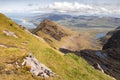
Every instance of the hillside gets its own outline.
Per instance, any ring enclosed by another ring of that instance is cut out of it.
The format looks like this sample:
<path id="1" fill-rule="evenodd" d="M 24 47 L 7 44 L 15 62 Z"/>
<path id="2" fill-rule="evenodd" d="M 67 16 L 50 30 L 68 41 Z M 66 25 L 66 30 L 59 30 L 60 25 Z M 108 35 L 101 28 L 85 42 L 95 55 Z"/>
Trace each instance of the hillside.
<path id="1" fill-rule="evenodd" d="M 103 46 L 106 42 L 107 44 L 108 39 L 115 33 L 119 30 L 120 30 L 120 26 L 115 29 L 110 31 L 104 36 L 97 40 L 101 40 L 100 41 Z"/>
<path id="2" fill-rule="evenodd" d="M 115 31 L 111 34 L 113 36 L 109 37 L 111 38 L 107 40 L 109 41 L 103 46 L 103 50 L 115 48 L 115 49 L 119 49 L 120 47 L 120 30 L 118 28 L 117 30 L 113 30 Z"/>
<path id="3" fill-rule="evenodd" d="M 30 51 L 38 60 L 38 61 L 44 64 L 57 74 L 55 76 L 45 80 L 90 80 L 112 80 L 112 78 L 111 78 L 105 74 L 101 73 L 101 72 L 96 70 L 87 63 L 83 58 L 75 56 L 76 55 L 70 54 L 64 55 L 58 51 L 50 47 L 43 39 L 35 37 L 34 35 L 25 30 L 21 28 L 15 23 L 10 19 L 5 16 L 6 15 L 0 14 L 0 80 L 42 80 L 42 79 L 37 77 L 30 73 L 27 69 L 23 68 L 18 68 L 14 66 L 14 63 L 17 61 L 22 62 L 22 60 Z M 10 34 L 5 34 L 8 33 Z"/>
<path id="4" fill-rule="evenodd" d="M 88 50 L 83 50 L 79 52 L 76 52 L 75 54 L 86 59 L 88 62 L 90 64 L 94 67 L 96 67 L 96 64 L 100 66 L 105 73 L 114 77 L 118 80 L 120 80 L 120 68 L 117 66 L 120 66 L 120 30 L 115 30 L 115 31 L 103 46 L 103 49 L 101 50 L 90 50 L 86 49 Z"/>
<path id="5" fill-rule="evenodd" d="M 78 51 L 82 49 L 86 49 L 86 48 L 90 49 L 94 47 L 92 43 L 93 43 L 90 35 L 88 34 L 90 33 L 87 33 L 79 34 L 75 32 L 70 30 L 70 29 L 64 27 L 50 20 L 46 20 L 48 19 L 44 20 L 43 20 L 35 30 L 34 29 L 32 33 L 37 35 L 41 37 L 51 46 L 57 49 L 66 49 L 74 51 L 78 50 L 76 51 Z"/>

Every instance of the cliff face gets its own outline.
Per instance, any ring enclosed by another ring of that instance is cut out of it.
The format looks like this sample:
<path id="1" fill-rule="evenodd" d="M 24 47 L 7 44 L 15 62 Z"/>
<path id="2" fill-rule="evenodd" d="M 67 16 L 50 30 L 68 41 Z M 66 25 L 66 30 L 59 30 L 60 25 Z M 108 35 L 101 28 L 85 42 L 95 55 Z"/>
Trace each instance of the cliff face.
<path id="1" fill-rule="evenodd" d="M 118 49 L 120 49 L 120 30 L 118 30 L 118 31 L 113 34 L 113 35 L 103 47 L 103 50 L 115 48 Z"/>
<path id="2" fill-rule="evenodd" d="M 99 39 L 102 45 L 106 44 L 112 35 L 116 33 L 116 32 L 120 30 L 120 26 L 118 27 L 117 28 L 113 30 L 108 32 L 109 33 L 105 34 L 107 35 Z"/>
<path id="3" fill-rule="evenodd" d="M 120 64 L 120 30 L 117 30 L 119 31 L 115 31 L 117 32 L 113 34 L 113 35 L 103 47 L 103 50 L 107 52 L 110 57 L 118 61 L 119 61 L 119 66 Z"/>

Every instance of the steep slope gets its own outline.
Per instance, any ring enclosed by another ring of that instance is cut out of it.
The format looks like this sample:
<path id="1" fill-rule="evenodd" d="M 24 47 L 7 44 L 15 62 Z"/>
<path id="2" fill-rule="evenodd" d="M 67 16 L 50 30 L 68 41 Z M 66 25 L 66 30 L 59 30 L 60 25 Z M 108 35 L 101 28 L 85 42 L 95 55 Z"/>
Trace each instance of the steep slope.
<path id="1" fill-rule="evenodd" d="M 72 33 L 66 32 L 68 31 L 64 29 L 55 23 L 49 20 L 45 20 L 38 26 L 40 27 L 36 27 L 38 28 L 34 30 L 33 33 L 37 34 L 38 31 L 40 31 L 44 33 L 45 34 L 50 34 L 48 35 L 54 38 L 54 39 L 60 41 L 62 37 L 68 36 Z M 57 28 L 57 26 L 58 26 L 58 27 Z"/>
<path id="2" fill-rule="evenodd" d="M 120 47 L 120 30 L 115 30 L 115 33 L 114 31 L 113 35 L 103 47 L 103 50 L 114 48 L 119 49 Z"/>
<path id="3" fill-rule="evenodd" d="M 120 30 L 120 26 L 118 27 L 117 28 L 113 30 L 108 32 L 105 36 L 99 39 L 102 45 L 105 45 L 103 44 L 107 43 L 108 39 L 115 33 L 119 30 Z"/>
<path id="4" fill-rule="evenodd" d="M 104 71 L 106 73 L 114 77 L 118 80 L 120 80 L 120 68 L 117 66 L 120 66 L 120 30 L 117 30 L 108 41 L 103 47 L 103 50 L 95 50 L 97 51 L 93 50 L 84 50 L 80 52 L 79 52 L 74 53 L 79 56 L 81 56 L 86 59 L 89 63 L 90 64 L 94 66 L 95 67 L 96 67 L 95 64 L 99 64 Z"/>
<path id="5" fill-rule="evenodd" d="M 21 62 L 23 58 L 24 57 L 30 52 L 34 53 L 33 54 L 38 60 L 39 61 L 44 64 L 57 74 L 56 75 L 56 76 L 45 80 L 88 80 L 88 79 L 93 80 L 113 80 L 110 77 L 96 70 L 88 64 L 86 62 L 83 58 L 80 58 L 72 54 L 63 55 L 63 54 L 56 50 L 52 48 L 48 45 L 40 38 L 38 38 L 32 34 L 27 31 L 22 29 L 15 23 L 13 21 L 2 14 L 0 14 L 0 80 L 44 80 L 35 76 L 29 72 L 28 72 L 26 68 L 22 68 L 13 66 L 11 65 L 18 64 L 14 62 L 21 60 L 19 61 Z M 5 32 L 6 32 L 12 35 L 7 35 Z M 16 36 L 18 37 L 15 37 Z"/>
<path id="6" fill-rule="evenodd" d="M 50 44 L 50 46 L 51 46 L 57 49 L 66 49 L 74 51 L 77 50 L 78 52 L 81 48 L 82 49 L 88 48 L 88 49 L 93 47 L 92 42 L 90 35 L 83 33 L 85 34 L 79 34 L 64 27 L 59 25 L 56 23 L 50 20 L 45 20 L 43 21 L 42 21 L 38 27 L 34 30 L 33 30 L 32 34 L 33 33 L 43 38 L 46 42 Z"/>

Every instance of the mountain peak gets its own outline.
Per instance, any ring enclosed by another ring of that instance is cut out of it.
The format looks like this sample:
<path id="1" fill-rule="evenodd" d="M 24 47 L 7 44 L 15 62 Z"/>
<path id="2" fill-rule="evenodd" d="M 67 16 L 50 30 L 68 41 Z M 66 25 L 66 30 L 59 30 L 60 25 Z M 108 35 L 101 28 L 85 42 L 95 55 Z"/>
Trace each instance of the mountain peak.
<path id="1" fill-rule="evenodd" d="M 45 20 L 42 21 L 44 22 L 53 22 L 49 19 L 45 19 Z"/>
<path id="2" fill-rule="evenodd" d="M 62 37 L 68 36 L 69 34 L 70 33 L 66 31 L 63 27 L 52 21 L 48 19 L 43 20 L 40 24 L 40 25 L 32 32 L 36 34 L 40 32 L 43 34 L 47 34 L 48 35 L 56 40 L 60 41 Z"/>

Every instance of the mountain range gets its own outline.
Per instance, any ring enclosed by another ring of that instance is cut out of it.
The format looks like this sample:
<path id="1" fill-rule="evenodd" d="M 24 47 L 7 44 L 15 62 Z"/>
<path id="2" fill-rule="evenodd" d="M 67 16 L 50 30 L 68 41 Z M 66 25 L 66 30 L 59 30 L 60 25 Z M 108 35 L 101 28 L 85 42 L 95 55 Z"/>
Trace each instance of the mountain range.
<path id="1" fill-rule="evenodd" d="M 106 17 L 102 16 L 89 16 L 79 15 L 77 16 L 65 14 L 56 14 L 52 13 L 54 14 L 46 14 L 34 16 L 28 18 L 27 20 L 33 23 L 38 26 L 39 24 L 39 22 L 43 21 L 45 19 L 49 19 L 54 21 L 63 26 L 70 27 L 68 28 L 73 28 L 73 29 L 77 27 L 78 28 L 84 27 L 85 28 L 114 28 L 119 26 L 120 25 L 119 21 L 120 23 L 120 18 L 112 17 L 107 16 L 109 17 L 104 16 Z"/>

